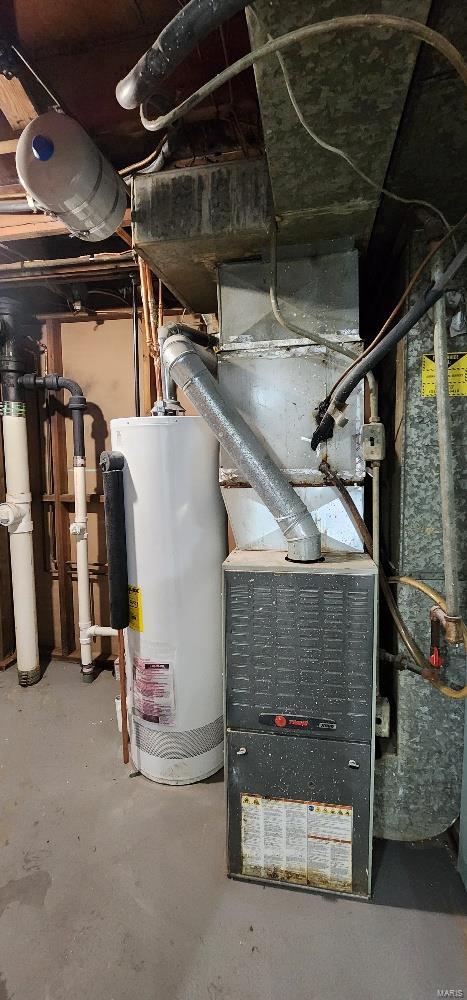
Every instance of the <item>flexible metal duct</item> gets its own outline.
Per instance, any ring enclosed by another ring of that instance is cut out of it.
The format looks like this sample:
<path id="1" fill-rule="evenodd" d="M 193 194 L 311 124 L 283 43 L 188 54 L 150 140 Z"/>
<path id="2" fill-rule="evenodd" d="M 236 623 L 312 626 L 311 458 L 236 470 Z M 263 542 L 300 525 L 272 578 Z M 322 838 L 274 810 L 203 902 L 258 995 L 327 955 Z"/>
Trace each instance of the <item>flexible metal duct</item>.
<path id="1" fill-rule="evenodd" d="M 166 340 L 163 350 L 163 361 L 170 375 L 188 397 L 251 485 L 276 519 L 288 544 L 288 557 L 291 561 L 311 562 L 320 559 L 320 534 L 307 508 L 241 416 L 222 396 L 218 384 L 210 373 L 200 355 L 200 350 L 185 336 L 177 335 Z"/>
<path id="2" fill-rule="evenodd" d="M 247 5 L 247 0 L 190 0 L 164 28 L 152 46 L 146 52 L 126 77 L 119 82 L 116 89 L 116 97 L 121 106 L 129 110 L 134 108 L 153 95 L 158 83 L 173 71 L 192 50 L 212 31 Z"/>

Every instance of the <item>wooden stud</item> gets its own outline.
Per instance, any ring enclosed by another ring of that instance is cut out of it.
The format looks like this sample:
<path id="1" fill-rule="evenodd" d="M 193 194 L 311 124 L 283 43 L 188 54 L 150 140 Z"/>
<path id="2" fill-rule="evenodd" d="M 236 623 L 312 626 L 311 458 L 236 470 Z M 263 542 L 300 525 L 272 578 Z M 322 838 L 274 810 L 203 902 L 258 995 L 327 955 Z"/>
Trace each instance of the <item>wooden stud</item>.
<path id="1" fill-rule="evenodd" d="M 66 446 L 65 418 L 56 408 L 52 408 L 51 419 L 51 438 L 54 481 L 54 509 L 60 616 L 60 635 L 61 639 L 60 654 L 66 656 L 76 648 L 72 581 L 66 565 L 71 559 L 70 526 L 68 509 L 61 499 L 61 495 L 68 492 L 68 480 Z M 61 325 L 59 321 L 50 319 L 46 321 L 46 340 L 48 349 L 49 369 L 55 374 L 63 374 L 61 335 Z M 63 392 L 54 394 L 54 398 L 63 403 Z"/>
<path id="2" fill-rule="evenodd" d="M 0 74 L 0 108 L 13 130 L 18 131 L 23 129 L 33 120 L 37 117 L 37 112 L 22 83 L 17 77 L 12 77 L 10 80 Z"/>

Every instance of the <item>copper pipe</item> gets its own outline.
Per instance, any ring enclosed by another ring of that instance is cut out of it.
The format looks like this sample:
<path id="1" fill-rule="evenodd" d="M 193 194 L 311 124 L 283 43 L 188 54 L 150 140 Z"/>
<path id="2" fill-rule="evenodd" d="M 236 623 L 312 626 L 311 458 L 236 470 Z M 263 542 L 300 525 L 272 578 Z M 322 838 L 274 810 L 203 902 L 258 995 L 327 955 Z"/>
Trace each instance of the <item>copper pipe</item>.
<path id="1" fill-rule="evenodd" d="M 145 337 L 147 346 L 151 351 L 152 342 L 151 337 L 149 311 L 147 290 L 146 277 L 146 266 L 142 258 L 138 258 L 141 292 L 143 311 L 143 317 Z"/>
<path id="2" fill-rule="evenodd" d="M 158 293 L 159 291 L 158 300 L 158 327 L 163 326 L 164 319 L 163 300 L 163 285 L 161 280 L 159 278 L 158 285 Z"/>
<path id="3" fill-rule="evenodd" d="M 157 400 L 162 400 L 163 396 L 160 353 L 157 332 L 157 324 L 156 307 L 152 274 L 147 264 L 145 263 L 146 283 L 150 323 L 151 335 L 156 387 L 156 396 Z"/>
<path id="4" fill-rule="evenodd" d="M 119 675 L 122 728 L 122 751 L 124 764 L 129 763 L 129 737 L 128 730 L 127 707 L 126 678 L 125 652 L 124 645 L 123 630 L 119 629 L 118 634 Z"/>

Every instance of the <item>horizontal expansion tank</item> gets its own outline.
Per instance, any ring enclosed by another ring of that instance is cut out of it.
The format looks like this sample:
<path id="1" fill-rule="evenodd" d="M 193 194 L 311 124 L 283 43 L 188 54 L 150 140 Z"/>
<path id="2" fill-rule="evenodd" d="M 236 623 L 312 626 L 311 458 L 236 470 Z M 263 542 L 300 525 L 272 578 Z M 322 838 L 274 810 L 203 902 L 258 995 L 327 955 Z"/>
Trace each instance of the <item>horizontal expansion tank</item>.
<path id="1" fill-rule="evenodd" d="M 223 764 L 222 671 L 221 616 L 222 564 L 226 551 L 225 513 L 218 484 L 218 442 L 200 417 L 159 417 L 117 419 L 111 422 L 112 447 L 125 456 L 124 477 L 130 611 L 127 645 L 128 704 L 130 723 L 131 756 L 136 767 L 151 780 L 178 785 L 198 781 L 216 772 Z"/>

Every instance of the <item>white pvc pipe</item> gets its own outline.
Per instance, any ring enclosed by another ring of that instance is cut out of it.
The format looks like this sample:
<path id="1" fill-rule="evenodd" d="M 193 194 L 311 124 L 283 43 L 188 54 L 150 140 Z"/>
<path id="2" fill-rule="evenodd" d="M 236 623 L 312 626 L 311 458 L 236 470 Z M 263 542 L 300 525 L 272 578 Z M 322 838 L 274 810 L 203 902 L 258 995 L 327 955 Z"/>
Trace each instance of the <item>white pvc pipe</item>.
<path id="1" fill-rule="evenodd" d="M 88 630 L 88 635 L 92 637 L 117 637 L 119 633 L 118 634 L 118 630 L 108 626 L 92 625 Z"/>
<path id="2" fill-rule="evenodd" d="M 83 679 L 91 679 L 93 674 L 91 626 L 91 612 L 90 583 L 88 559 L 87 508 L 86 489 L 86 478 L 85 459 L 75 457 L 74 462 L 79 463 L 74 465 L 75 519 L 70 528 L 71 533 L 76 539 L 76 553 L 78 596 L 78 613 L 81 659 L 81 664 Z"/>
<path id="3" fill-rule="evenodd" d="M 4 454 L 7 496 L 5 502 L 18 512 L 9 526 L 10 555 L 15 623 L 16 647 L 18 678 L 21 686 L 36 684 L 40 676 L 32 532 L 31 507 L 26 421 L 23 404 L 6 404 L 21 412 L 3 415 Z"/>

